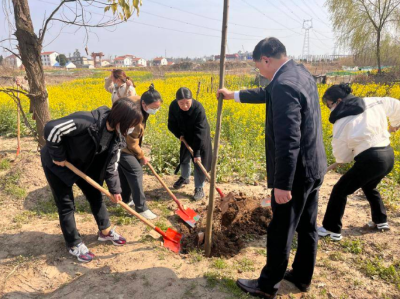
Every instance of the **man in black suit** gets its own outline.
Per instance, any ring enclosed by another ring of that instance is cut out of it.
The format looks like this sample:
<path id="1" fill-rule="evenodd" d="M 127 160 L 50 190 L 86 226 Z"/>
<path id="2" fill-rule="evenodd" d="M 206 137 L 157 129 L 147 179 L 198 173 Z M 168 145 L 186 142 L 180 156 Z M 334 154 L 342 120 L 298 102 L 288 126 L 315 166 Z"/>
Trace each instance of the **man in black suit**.
<path id="1" fill-rule="evenodd" d="M 266 38 L 258 43 L 253 52 L 253 59 L 262 76 L 272 81 L 267 87 L 245 90 L 234 92 L 224 89 L 218 90 L 218 95 L 222 93 L 225 99 L 234 99 L 238 102 L 266 104 L 266 151 L 268 187 L 272 189 L 272 202 L 273 218 L 268 228 L 267 241 L 267 263 L 262 270 L 260 277 L 254 280 L 239 279 L 236 284 L 244 291 L 256 296 L 264 298 L 275 298 L 280 283 L 283 278 L 293 283 L 302 291 L 308 291 L 311 281 L 315 264 L 318 239 L 316 224 L 318 201 L 318 194 L 327 166 L 325 150 L 323 144 L 320 105 L 317 87 L 312 75 L 302 66 L 287 57 L 285 47 L 277 38 Z M 296 230 L 298 234 L 298 249 L 291 270 L 286 272 L 293 237 Z"/>

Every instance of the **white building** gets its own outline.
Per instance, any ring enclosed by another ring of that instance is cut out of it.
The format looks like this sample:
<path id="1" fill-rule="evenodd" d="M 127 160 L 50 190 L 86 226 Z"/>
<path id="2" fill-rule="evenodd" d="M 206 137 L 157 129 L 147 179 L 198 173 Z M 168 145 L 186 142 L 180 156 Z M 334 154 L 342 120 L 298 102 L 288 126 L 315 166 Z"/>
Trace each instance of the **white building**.
<path id="1" fill-rule="evenodd" d="M 76 65 L 73 63 L 69 61 L 69 62 L 66 63 L 65 68 L 68 69 L 76 69 Z"/>
<path id="2" fill-rule="evenodd" d="M 136 58 L 138 57 L 134 58 L 133 59 L 133 65 L 137 67 L 145 67 L 147 66 L 147 62 L 146 60 L 142 58 Z"/>
<path id="3" fill-rule="evenodd" d="M 167 59 L 162 57 L 156 57 L 153 61 L 153 65 L 156 66 L 158 66 L 167 65 L 168 63 Z"/>
<path id="4" fill-rule="evenodd" d="M 50 52 L 45 52 L 41 53 L 41 59 L 43 66 L 45 66 L 50 67 L 54 65 L 57 61 L 56 59 L 59 54 L 58 52 L 52 51 Z"/>
<path id="5" fill-rule="evenodd" d="M 114 63 L 116 67 L 122 67 L 120 68 L 132 66 L 133 64 L 133 59 L 136 58 L 134 55 L 125 55 L 123 56 L 119 56 L 114 59 Z"/>
<path id="6" fill-rule="evenodd" d="M 11 55 L 5 58 L 4 59 L 4 64 L 10 67 L 15 68 L 20 68 L 22 66 L 22 62 L 18 57 L 14 55 Z"/>
<path id="7" fill-rule="evenodd" d="M 103 60 L 102 59 L 101 64 L 102 67 L 106 67 L 110 65 L 110 62 L 107 60 Z"/>

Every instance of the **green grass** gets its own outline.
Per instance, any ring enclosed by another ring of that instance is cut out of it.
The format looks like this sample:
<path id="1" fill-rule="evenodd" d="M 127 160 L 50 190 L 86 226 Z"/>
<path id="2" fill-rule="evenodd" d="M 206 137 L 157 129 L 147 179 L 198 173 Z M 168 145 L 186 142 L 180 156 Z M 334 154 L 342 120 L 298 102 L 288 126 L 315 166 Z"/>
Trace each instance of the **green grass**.
<path id="1" fill-rule="evenodd" d="M 364 249 L 364 245 L 362 241 L 360 239 L 352 240 L 346 239 L 342 241 L 341 240 L 340 244 L 344 250 L 346 252 L 354 254 L 359 254 L 363 253 Z"/>
<path id="2" fill-rule="evenodd" d="M 203 255 L 201 251 L 199 250 L 190 250 L 188 254 L 189 262 L 192 264 L 194 264 L 202 261 L 203 259 Z"/>
<path id="3" fill-rule="evenodd" d="M 254 271 L 255 269 L 254 265 L 254 261 L 249 259 L 245 257 L 240 260 L 236 262 L 236 268 L 241 271 L 243 272 Z"/>
<path id="4" fill-rule="evenodd" d="M 211 271 L 212 272 L 206 272 L 204 275 L 207 281 L 207 287 L 212 288 L 216 288 L 214 287 L 218 286 L 220 290 L 230 295 L 232 299 L 234 298 L 239 299 L 248 299 L 253 298 L 246 294 L 241 290 L 237 287 L 236 282 L 233 278 L 226 276 L 223 275 L 219 273 Z"/>
<path id="5" fill-rule="evenodd" d="M 383 258 L 377 257 L 371 260 L 365 260 L 361 261 L 361 268 L 368 277 L 373 277 L 378 276 L 383 280 L 390 283 L 394 283 L 400 291 L 400 260 L 399 260 L 387 265 L 384 264 Z"/>
<path id="6" fill-rule="evenodd" d="M 25 211 L 17 215 L 13 218 L 13 224 L 14 222 L 17 228 L 21 228 L 23 224 L 28 224 L 32 222 L 32 217 L 36 216 L 36 213 L 32 211 Z"/>
<path id="7" fill-rule="evenodd" d="M 167 223 L 166 224 L 166 220 L 161 217 L 155 224 L 155 226 L 159 227 L 161 230 L 166 231 L 168 228 L 169 227 Z"/>
<path id="8" fill-rule="evenodd" d="M 10 169 L 11 165 L 11 164 L 10 160 L 9 160 L 5 158 L 1 160 L 0 161 L 0 170 L 6 170 Z"/>
<path id="9" fill-rule="evenodd" d="M 133 216 L 129 215 L 122 207 L 118 205 L 117 206 L 113 205 L 115 206 L 110 206 L 109 205 L 108 210 L 110 214 L 112 222 L 118 225 L 130 225 L 138 222 L 139 220 Z"/>
<path id="10" fill-rule="evenodd" d="M 345 259 L 345 257 L 341 254 L 343 253 L 337 252 L 333 252 L 335 253 L 331 253 L 329 256 L 330 260 L 335 261 L 344 261 Z"/>
<path id="11" fill-rule="evenodd" d="M 228 266 L 226 262 L 226 261 L 221 258 L 216 258 L 218 259 L 213 260 L 211 266 L 212 267 L 216 269 L 226 269 Z"/>
<path id="12" fill-rule="evenodd" d="M 21 177 L 21 173 L 20 171 L 16 171 L 12 173 L 9 173 L 3 177 L 2 188 L 6 194 L 15 198 L 16 199 L 22 199 L 26 197 L 27 193 L 25 189 L 19 186 L 19 181 Z"/>

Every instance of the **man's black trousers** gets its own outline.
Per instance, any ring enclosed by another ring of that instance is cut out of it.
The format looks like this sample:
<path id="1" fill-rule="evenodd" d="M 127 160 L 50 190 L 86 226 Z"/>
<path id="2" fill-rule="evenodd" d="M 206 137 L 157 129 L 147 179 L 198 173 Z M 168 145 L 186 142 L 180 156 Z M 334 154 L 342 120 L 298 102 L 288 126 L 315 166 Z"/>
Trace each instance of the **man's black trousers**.
<path id="1" fill-rule="evenodd" d="M 311 282 L 315 264 L 317 250 L 318 238 L 316 227 L 316 223 L 318 208 L 318 202 L 319 190 L 323 180 L 306 181 L 303 177 L 296 175 L 292 188 L 292 200 L 285 204 L 277 204 L 273 192 L 271 202 L 273 214 L 273 218 L 267 230 L 267 263 L 262 270 L 259 281 L 262 290 L 268 293 L 272 293 L 276 292 L 284 275 L 287 268 L 293 238 L 296 230 L 298 234 L 298 243 L 297 250 L 293 264 L 293 273 L 299 282 L 307 284 Z"/>

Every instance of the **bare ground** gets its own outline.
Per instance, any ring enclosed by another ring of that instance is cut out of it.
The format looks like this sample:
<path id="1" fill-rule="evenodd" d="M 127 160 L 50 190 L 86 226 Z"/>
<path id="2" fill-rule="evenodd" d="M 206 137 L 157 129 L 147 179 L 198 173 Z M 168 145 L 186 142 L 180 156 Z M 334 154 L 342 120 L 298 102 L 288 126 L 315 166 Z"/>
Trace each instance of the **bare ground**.
<path id="1" fill-rule="evenodd" d="M 120 223 L 117 230 L 129 240 L 125 247 L 116 247 L 109 244 L 99 243 L 96 239 L 97 228 L 82 194 L 76 189 L 77 225 L 86 244 L 96 255 L 95 261 L 87 264 L 80 264 L 67 253 L 60 230 L 55 208 L 40 165 L 40 158 L 35 145 L 30 138 L 22 138 L 22 154 L 14 161 L 16 140 L 0 138 L 0 211 L 2 216 L 0 226 L 0 297 L 5 298 L 192 298 L 247 298 L 233 285 L 236 278 L 257 278 L 265 262 L 265 235 L 259 239 L 249 234 L 245 248 L 232 258 L 205 258 L 201 253 L 194 251 L 184 255 L 177 255 L 164 249 L 157 234 L 148 230 L 144 225 L 110 204 L 110 212 L 113 223 Z M 386 233 L 373 232 L 363 227 L 370 219 L 369 205 L 360 192 L 349 198 L 344 218 L 344 240 L 339 243 L 320 240 L 317 262 L 312 289 L 308 294 L 301 293 L 290 283 L 283 281 L 279 294 L 281 298 L 400 298 L 399 279 L 400 265 L 399 214 L 389 210 L 391 231 Z M 166 193 L 152 176 L 145 175 L 144 184 L 150 207 L 161 217 L 156 221 L 159 226 L 179 228 L 178 220 L 173 212 L 174 208 Z M 248 196 L 263 197 L 269 195 L 264 182 L 256 186 L 250 186 L 242 184 L 222 184 L 221 189 L 225 191 L 240 191 Z M 321 223 L 330 191 L 340 175 L 333 173 L 328 173 L 321 191 L 318 222 Z M 205 202 L 195 203 L 189 200 L 194 188 L 190 185 L 175 193 L 186 205 L 194 209 L 206 206 Z M 177 177 L 163 176 L 169 186 Z"/>

